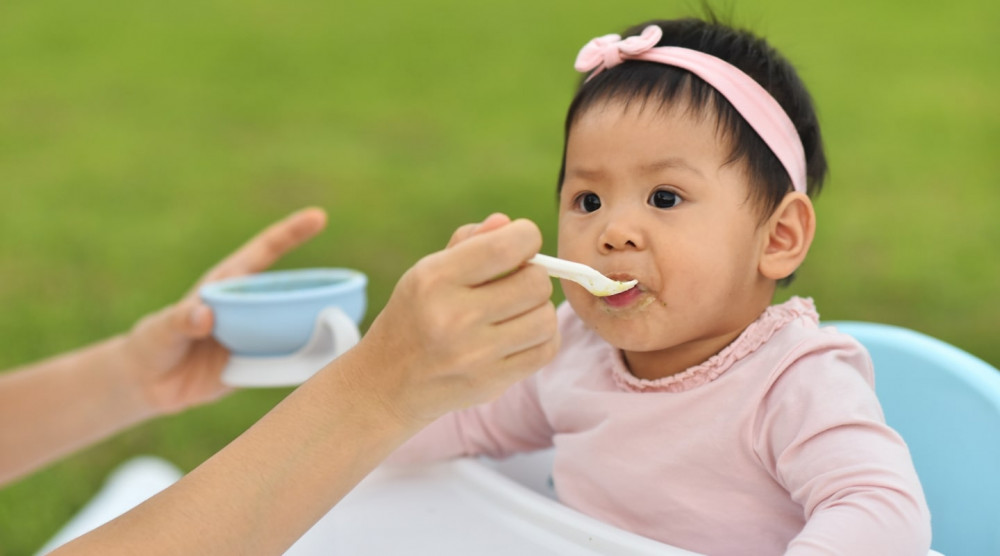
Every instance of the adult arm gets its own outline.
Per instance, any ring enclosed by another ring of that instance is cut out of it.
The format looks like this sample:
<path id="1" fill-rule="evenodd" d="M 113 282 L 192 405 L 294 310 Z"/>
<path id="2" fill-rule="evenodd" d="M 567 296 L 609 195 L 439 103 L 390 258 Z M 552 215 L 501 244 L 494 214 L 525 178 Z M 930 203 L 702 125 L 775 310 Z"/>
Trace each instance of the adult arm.
<path id="1" fill-rule="evenodd" d="M 540 249 L 540 231 L 529 221 L 501 221 L 500 227 L 482 232 L 454 247 L 424 258 L 401 278 L 388 303 L 359 344 L 309 379 L 239 438 L 168 489 L 123 516 L 58 550 L 55 554 L 278 554 L 285 550 L 380 461 L 407 438 L 445 412 L 488 401 L 550 360 L 557 350 L 555 309 L 549 300 L 551 285 L 543 269 L 521 264 Z M 515 267 L 520 269 L 496 280 L 492 279 Z"/>
<path id="2" fill-rule="evenodd" d="M 264 230 L 208 272 L 180 301 L 140 320 L 130 331 L 81 349 L 0 374 L 0 484 L 8 482 L 66 455 L 149 418 L 213 400 L 230 391 L 218 379 L 229 354 L 211 336 L 212 312 L 198 300 L 197 287 L 202 283 L 264 270 L 294 248 L 313 237 L 326 225 L 325 213 L 317 208 L 298 211 Z"/>

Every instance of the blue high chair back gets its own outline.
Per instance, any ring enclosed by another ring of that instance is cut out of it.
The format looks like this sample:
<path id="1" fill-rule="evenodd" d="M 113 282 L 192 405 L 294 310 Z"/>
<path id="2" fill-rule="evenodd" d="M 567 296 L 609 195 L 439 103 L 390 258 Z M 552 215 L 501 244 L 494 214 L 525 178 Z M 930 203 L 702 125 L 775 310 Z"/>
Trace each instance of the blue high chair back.
<path id="1" fill-rule="evenodd" d="M 876 391 L 889 425 L 899 432 L 909 447 L 931 511 L 934 550 L 949 556 L 1000 554 L 1000 371 L 983 361 L 949 344 L 912 330 L 881 324 L 857 322 L 825 322 L 861 341 L 874 361 Z"/>

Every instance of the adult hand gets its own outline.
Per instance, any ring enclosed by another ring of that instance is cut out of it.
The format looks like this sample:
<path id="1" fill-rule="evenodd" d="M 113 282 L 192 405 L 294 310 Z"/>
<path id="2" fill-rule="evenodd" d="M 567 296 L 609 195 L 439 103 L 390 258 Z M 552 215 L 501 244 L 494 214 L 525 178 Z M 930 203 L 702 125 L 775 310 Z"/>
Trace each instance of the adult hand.
<path id="1" fill-rule="evenodd" d="M 362 351 L 371 371 L 358 378 L 358 392 L 378 392 L 386 411 L 420 427 L 448 411 L 488 401 L 551 360 L 559 347 L 555 310 L 551 301 L 552 283 L 544 269 L 524 263 L 541 249 L 542 237 L 537 225 L 527 220 L 512 221 L 504 215 L 493 215 L 478 225 L 461 227 L 453 236 L 448 248 L 423 258 L 400 279 L 388 303 L 357 348 Z"/>
<path id="2" fill-rule="evenodd" d="M 266 228 L 206 273 L 184 297 L 176 303 L 141 319 L 124 338 L 124 369 L 139 387 L 154 413 L 169 413 L 216 399 L 230 390 L 220 382 L 220 375 L 229 355 L 228 351 L 212 338 L 213 318 L 211 310 L 199 300 L 197 290 L 203 283 L 264 271 L 287 253 L 318 234 L 326 226 L 326 213 L 320 209 L 310 208 L 296 212 Z"/>

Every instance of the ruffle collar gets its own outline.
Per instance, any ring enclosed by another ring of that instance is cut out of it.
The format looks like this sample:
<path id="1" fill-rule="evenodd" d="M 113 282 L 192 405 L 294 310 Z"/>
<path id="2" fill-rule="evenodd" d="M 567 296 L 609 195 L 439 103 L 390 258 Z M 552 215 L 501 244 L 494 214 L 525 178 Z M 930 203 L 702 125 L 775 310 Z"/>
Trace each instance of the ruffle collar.
<path id="1" fill-rule="evenodd" d="M 790 322 L 803 317 L 815 324 L 819 323 L 819 317 L 811 298 L 793 297 L 782 304 L 770 306 L 731 343 L 704 362 L 675 375 L 653 380 L 637 378 L 629 372 L 621 351 L 609 346 L 613 353 L 612 366 L 612 376 L 618 387 L 625 391 L 642 392 L 683 392 L 713 381 L 730 369 L 733 365 L 758 349 Z"/>

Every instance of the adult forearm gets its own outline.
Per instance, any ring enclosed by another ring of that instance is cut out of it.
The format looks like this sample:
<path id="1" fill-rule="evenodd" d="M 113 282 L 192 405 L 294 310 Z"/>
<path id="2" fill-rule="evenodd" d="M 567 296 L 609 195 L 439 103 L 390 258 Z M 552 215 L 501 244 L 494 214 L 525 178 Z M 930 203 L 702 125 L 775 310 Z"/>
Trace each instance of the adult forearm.
<path id="1" fill-rule="evenodd" d="M 133 511 L 69 545 L 57 554 L 248 554 L 278 554 L 284 551 L 389 453 L 423 424 L 409 421 L 388 412 L 377 391 L 355 379 L 361 373 L 379 372 L 362 353 L 349 352 L 294 392 L 236 440 L 174 485 Z"/>
<path id="2" fill-rule="evenodd" d="M 152 412 L 137 390 L 126 382 L 127 378 L 121 369 L 121 338 L 112 339 L 57 357 L 11 371 L 0 375 L 0 435 L 0 484 L 8 482 L 78 449 L 93 443 L 151 416 Z"/>

